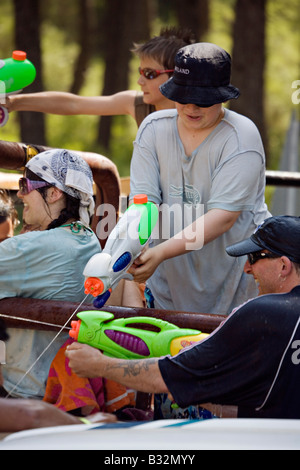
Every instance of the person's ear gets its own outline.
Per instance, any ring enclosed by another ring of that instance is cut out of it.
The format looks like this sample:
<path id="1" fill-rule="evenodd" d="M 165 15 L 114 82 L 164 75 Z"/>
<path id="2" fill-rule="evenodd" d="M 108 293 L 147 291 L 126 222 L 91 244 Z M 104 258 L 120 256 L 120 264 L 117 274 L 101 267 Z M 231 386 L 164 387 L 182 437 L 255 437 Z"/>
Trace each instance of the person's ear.
<path id="1" fill-rule="evenodd" d="M 47 202 L 49 203 L 53 203 L 63 198 L 64 197 L 64 193 L 60 189 L 55 187 L 56 186 L 50 186 L 52 187 L 48 188 L 47 195 Z"/>
<path id="2" fill-rule="evenodd" d="M 281 276 L 282 278 L 286 278 L 291 272 L 292 270 L 292 266 L 293 266 L 291 261 L 288 257 L 284 256 L 281 256 L 280 261 L 281 259 Z"/>

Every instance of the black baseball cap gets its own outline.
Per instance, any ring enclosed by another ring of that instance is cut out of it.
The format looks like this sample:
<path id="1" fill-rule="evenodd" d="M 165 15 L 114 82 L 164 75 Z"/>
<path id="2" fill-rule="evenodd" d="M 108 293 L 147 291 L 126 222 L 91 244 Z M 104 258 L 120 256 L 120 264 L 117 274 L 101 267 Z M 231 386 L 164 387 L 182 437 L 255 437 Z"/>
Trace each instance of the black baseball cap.
<path id="1" fill-rule="evenodd" d="M 231 256 L 239 257 L 247 254 L 265 249 L 280 256 L 286 256 L 292 261 L 296 263 L 300 263 L 300 217 L 285 215 L 287 216 L 275 216 L 267 219 L 258 227 L 253 235 L 249 238 L 234 244 L 226 248 L 226 252 Z"/>
<path id="2" fill-rule="evenodd" d="M 240 95 L 239 89 L 230 84 L 231 68 L 231 57 L 223 48 L 211 43 L 202 42 L 185 46 L 178 51 L 175 58 L 175 66 L 173 75 L 170 79 L 160 86 L 161 93 L 169 99 L 183 104 L 187 104 L 191 103 L 200 106 L 207 107 L 236 98 Z"/>

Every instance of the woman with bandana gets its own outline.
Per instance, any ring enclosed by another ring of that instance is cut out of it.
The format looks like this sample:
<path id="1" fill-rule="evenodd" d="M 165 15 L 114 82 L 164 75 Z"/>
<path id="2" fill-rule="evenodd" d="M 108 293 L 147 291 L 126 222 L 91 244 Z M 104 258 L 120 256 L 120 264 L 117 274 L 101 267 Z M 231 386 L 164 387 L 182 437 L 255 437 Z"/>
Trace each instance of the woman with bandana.
<path id="1" fill-rule="evenodd" d="M 21 297 L 51 300 L 66 300 L 80 303 L 84 298 L 84 282 L 83 269 L 88 260 L 101 249 L 97 237 L 89 227 L 90 219 L 94 212 L 93 187 L 92 172 L 87 163 L 75 153 L 65 150 L 54 149 L 43 152 L 35 156 L 26 164 L 24 177 L 20 179 L 18 195 L 24 205 L 23 216 L 25 223 L 35 228 L 35 230 L 10 238 L 0 244 L 0 298 Z M 65 333 L 60 335 L 43 354 L 55 336 L 56 332 L 21 329 L 9 329 L 9 340 L 7 344 L 7 361 L 3 369 L 4 389 L 14 397 L 43 398 L 50 365 L 55 354 L 69 336 Z M 34 367 L 32 366 L 42 353 L 40 358 Z"/>

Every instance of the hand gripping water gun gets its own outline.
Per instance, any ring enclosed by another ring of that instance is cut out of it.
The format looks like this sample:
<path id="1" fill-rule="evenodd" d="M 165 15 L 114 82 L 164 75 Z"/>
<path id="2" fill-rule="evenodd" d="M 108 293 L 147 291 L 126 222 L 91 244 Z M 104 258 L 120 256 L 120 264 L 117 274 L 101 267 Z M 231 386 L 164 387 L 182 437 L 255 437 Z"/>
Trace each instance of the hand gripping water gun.
<path id="1" fill-rule="evenodd" d="M 12 54 L 11 58 L 0 60 L 0 98 L 5 95 L 20 92 L 25 87 L 31 84 L 34 80 L 36 76 L 36 70 L 34 66 L 26 57 L 26 52 L 15 50 Z M 5 125 L 8 119 L 8 110 L 0 105 L 0 127 Z"/>
<path id="2" fill-rule="evenodd" d="M 114 319 L 113 313 L 102 311 L 85 311 L 77 314 L 78 320 L 71 321 L 71 329 L 69 333 L 70 337 L 79 342 L 84 343 L 101 350 L 106 355 L 122 359 L 138 359 L 154 357 L 159 357 L 167 355 L 175 355 L 182 349 L 207 337 L 208 335 L 197 330 L 180 328 L 168 322 L 158 319 L 150 317 L 135 317 Z M 145 329 L 141 327 L 145 324 Z M 154 326 L 156 331 L 152 331 Z"/>
<path id="3" fill-rule="evenodd" d="M 107 240 L 104 250 L 91 258 L 86 265 L 83 273 L 86 279 L 84 285 L 86 294 L 92 294 L 95 298 L 93 305 L 97 308 L 101 308 L 110 296 L 111 292 L 122 278 L 132 279 L 132 276 L 126 272 L 140 254 L 147 243 L 156 224 L 158 217 L 158 209 L 154 203 L 148 201 L 147 195 L 141 194 L 134 197 L 134 202 L 124 213 L 112 231 Z"/>

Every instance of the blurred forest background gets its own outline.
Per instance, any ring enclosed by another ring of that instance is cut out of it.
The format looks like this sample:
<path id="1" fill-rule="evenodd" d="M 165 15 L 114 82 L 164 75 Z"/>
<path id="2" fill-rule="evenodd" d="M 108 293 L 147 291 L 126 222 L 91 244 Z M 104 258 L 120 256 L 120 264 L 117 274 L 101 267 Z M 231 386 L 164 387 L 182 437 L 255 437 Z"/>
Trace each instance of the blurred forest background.
<path id="1" fill-rule="evenodd" d="M 214 42 L 228 51 L 232 57 L 232 83 L 240 89 L 241 97 L 229 104 L 231 108 L 253 119 L 263 136 L 267 157 L 267 168 L 277 169 L 285 138 L 293 111 L 299 117 L 299 105 L 292 102 L 293 86 L 300 76 L 300 0 L 63 0 L 0 0 L 0 59 L 9 58 L 14 49 L 24 50 L 37 69 L 37 79 L 23 93 L 46 90 L 70 91 L 82 95 L 108 95 L 126 89 L 138 89 L 138 61 L 130 51 L 134 43 L 143 42 L 158 34 L 162 26 L 177 26 L 193 29 L 198 41 Z M 0 139 L 101 153 L 114 161 L 117 165 L 121 176 L 129 176 L 129 165 L 137 126 L 132 118 L 125 116 L 109 117 L 81 116 L 58 116 L 24 112 L 12 113 L 5 127 L 0 128 Z"/>

